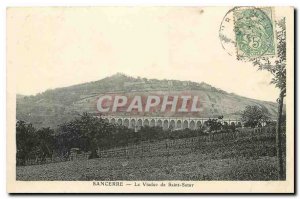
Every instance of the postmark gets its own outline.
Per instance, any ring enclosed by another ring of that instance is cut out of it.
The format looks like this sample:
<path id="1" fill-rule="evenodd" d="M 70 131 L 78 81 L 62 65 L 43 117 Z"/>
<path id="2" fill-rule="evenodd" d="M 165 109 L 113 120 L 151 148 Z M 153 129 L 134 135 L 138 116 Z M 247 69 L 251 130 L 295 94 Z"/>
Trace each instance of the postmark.
<path id="1" fill-rule="evenodd" d="M 264 56 L 274 56 L 276 53 L 274 35 L 273 13 L 271 8 L 267 7 L 263 8 L 249 7 L 235 7 L 227 12 L 221 23 L 219 32 L 219 36 L 222 46 L 227 52 L 228 54 L 236 56 L 238 58 L 252 58 Z"/>

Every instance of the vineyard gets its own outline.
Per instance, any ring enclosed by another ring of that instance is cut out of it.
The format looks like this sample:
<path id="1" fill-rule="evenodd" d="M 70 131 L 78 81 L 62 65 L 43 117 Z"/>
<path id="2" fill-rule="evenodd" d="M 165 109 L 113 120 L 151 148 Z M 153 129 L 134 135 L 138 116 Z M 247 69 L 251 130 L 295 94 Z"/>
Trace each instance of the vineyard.
<path id="1" fill-rule="evenodd" d="M 17 167 L 17 180 L 275 180 L 277 177 L 276 162 L 275 133 L 274 126 L 254 129 L 240 129 L 233 133 L 226 133 L 214 134 L 182 139 L 169 139 L 153 142 L 141 142 L 137 144 L 129 146 L 98 151 L 99 158 L 87 160 L 88 153 L 75 154 L 64 162 L 51 163 L 52 159 L 46 164 Z"/>
<path id="2" fill-rule="evenodd" d="M 272 128 L 262 128 L 258 129 L 244 129 L 237 132 L 223 133 L 218 134 L 204 135 L 197 137 L 188 138 L 182 139 L 168 139 L 152 143 L 148 141 L 146 142 L 141 142 L 140 144 L 127 147 L 117 148 L 109 150 L 102 151 L 98 151 L 98 155 L 103 158 L 114 157 L 139 157 L 137 156 L 146 157 L 159 156 L 182 155 L 191 153 L 199 149 L 215 144 L 219 144 L 223 142 L 229 144 L 249 138 L 255 139 L 255 137 L 263 138 L 262 136 L 272 137 L 274 132 Z"/>

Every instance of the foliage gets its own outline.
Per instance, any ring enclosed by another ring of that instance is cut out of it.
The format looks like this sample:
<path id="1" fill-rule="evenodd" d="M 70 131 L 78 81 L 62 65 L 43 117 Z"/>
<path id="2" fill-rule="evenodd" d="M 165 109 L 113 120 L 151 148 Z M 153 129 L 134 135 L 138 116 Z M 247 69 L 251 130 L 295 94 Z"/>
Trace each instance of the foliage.
<path id="1" fill-rule="evenodd" d="M 270 83 L 275 85 L 278 88 L 285 93 L 286 85 L 286 23 L 285 18 L 279 19 L 281 20 L 276 21 L 276 34 L 277 52 L 277 56 L 273 57 L 262 56 L 262 57 L 251 58 L 250 60 L 247 60 L 252 62 L 254 66 L 258 67 L 258 70 L 265 70 L 269 72 L 273 75 L 272 79 Z"/>
<path id="2" fill-rule="evenodd" d="M 217 119 L 209 119 L 209 120 L 205 122 L 205 124 L 208 128 L 209 133 L 210 132 L 220 130 L 222 129 L 222 123 Z"/>
<path id="3" fill-rule="evenodd" d="M 158 140 L 171 139 L 177 139 L 195 137 L 209 133 L 215 133 L 231 131 L 235 131 L 235 126 L 229 125 L 231 126 L 222 125 L 219 119 L 211 119 L 206 122 L 204 126 L 195 130 L 187 129 L 169 129 L 165 130 L 161 127 L 155 127 L 145 126 L 140 128 L 137 132 L 133 129 L 120 125 L 109 123 L 101 117 L 95 117 L 87 113 L 83 113 L 81 116 L 60 125 L 56 131 L 50 128 L 35 129 L 32 124 L 28 124 L 22 121 L 18 121 L 16 125 L 17 131 L 17 158 L 19 161 L 18 165 L 24 165 L 26 160 L 31 159 L 39 159 L 43 162 L 47 157 L 50 158 L 53 156 L 64 158 L 68 157 L 72 148 L 77 148 L 81 151 L 90 151 L 90 158 L 98 158 L 97 150 L 102 150 L 131 145 L 146 141 L 153 142 Z"/>
<path id="4" fill-rule="evenodd" d="M 53 164 L 37 165 L 26 167 L 17 167 L 16 176 L 17 180 L 24 180 L 28 181 L 37 180 L 72 181 L 79 180 L 83 181 L 120 180 L 147 180 L 151 181 L 160 180 L 184 180 L 188 181 L 211 180 L 262 180 L 277 180 L 276 165 L 276 153 L 274 145 L 275 141 L 274 136 L 270 136 L 266 137 L 261 134 L 253 136 L 249 133 L 248 139 L 226 140 L 210 143 L 201 142 L 199 150 L 189 150 L 193 147 L 188 143 L 185 148 L 180 147 L 179 151 L 176 147 L 167 149 L 164 145 L 155 151 L 151 150 L 149 156 L 142 156 L 133 154 L 125 158 L 125 156 L 117 157 L 108 157 L 101 159 L 93 159 L 85 161 L 77 161 L 75 165 L 74 162 L 70 161 Z M 167 158 L 166 153 L 172 154 Z M 151 145 L 156 145 L 156 143 L 151 143 Z"/>
<path id="5" fill-rule="evenodd" d="M 17 155 L 16 153 L 17 159 L 17 165 L 24 165 L 26 160 L 30 158 L 35 159 L 39 158 L 43 161 L 44 161 L 46 157 L 51 157 L 53 152 L 54 146 L 53 132 L 54 131 L 49 128 L 43 128 L 37 131 L 36 130 L 33 126 L 32 124 L 28 124 L 23 121 L 17 121 L 16 128 Z"/>
<path id="6" fill-rule="evenodd" d="M 277 46 L 277 56 L 271 57 L 258 57 L 249 60 L 253 62 L 253 65 L 258 67 L 259 70 L 265 70 L 270 72 L 273 76 L 273 77 L 270 83 L 276 85 L 274 86 L 280 89 L 279 99 L 277 99 L 278 105 L 278 109 L 277 128 L 276 132 L 277 132 L 276 142 L 277 146 L 278 168 L 279 176 L 278 174 L 279 179 L 283 179 L 284 174 L 283 173 L 283 162 L 281 133 L 283 105 L 284 98 L 286 95 L 286 23 L 285 18 L 281 18 L 280 20 L 276 21 L 275 32 L 276 30 L 276 40 L 275 42 Z"/>
<path id="7" fill-rule="evenodd" d="M 269 117 L 267 112 L 262 108 L 258 106 L 246 106 L 246 107 L 242 114 L 242 118 L 241 118 L 244 123 L 244 126 L 247 127 L 255 128 L 255 127 L 263 125 L 261 124 L 268 121 L 269 121 Z"/>

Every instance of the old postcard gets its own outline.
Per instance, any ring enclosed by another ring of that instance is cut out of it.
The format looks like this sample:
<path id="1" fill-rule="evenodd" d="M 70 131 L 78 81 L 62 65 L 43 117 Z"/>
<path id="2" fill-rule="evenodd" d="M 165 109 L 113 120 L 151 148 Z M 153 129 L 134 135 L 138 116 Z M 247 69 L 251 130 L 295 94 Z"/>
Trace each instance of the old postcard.
<path id="1" fill-rule="evenodd" d="M 192 193 L 294 193 L 294 14 L 294 9 L 290 7 L 250 7 L 23 7 L 7 9 L 7 191 L 11 193 Z"/>

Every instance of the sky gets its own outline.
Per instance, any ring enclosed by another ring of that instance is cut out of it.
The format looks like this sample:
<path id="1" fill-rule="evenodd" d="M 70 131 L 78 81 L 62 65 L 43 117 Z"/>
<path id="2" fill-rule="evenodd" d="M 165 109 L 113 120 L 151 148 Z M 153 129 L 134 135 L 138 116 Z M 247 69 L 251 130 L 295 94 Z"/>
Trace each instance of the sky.
<path id="1" fill-rule="evenodd" d="M 276 101 L 279 91 L 270 83 L 272 75 L 265 71 L 259 71 L 250 63 L 237 61 L 235 56 L 231 56 L 223 49 L 218 35 L 221 22 L 229 8 L 213 7 L 206 8 L 192 7 L 103 7 L 85 8 L 9 8 L 7 14 L 7 60 L 8 66 L 14 69 L 16 77 L 16 92 L 25 95 L 33 95 L 50 89 L 99 80 L 119 72 L 130 76 L 151 78 L 185 80 L 197 82 L 204 82 L 228 92 L 251 98 L 269 101 Z"/>

